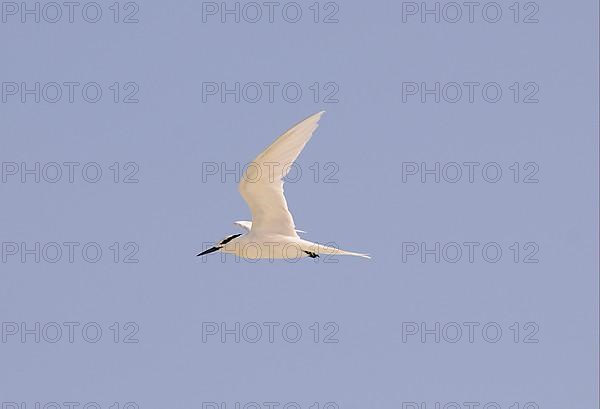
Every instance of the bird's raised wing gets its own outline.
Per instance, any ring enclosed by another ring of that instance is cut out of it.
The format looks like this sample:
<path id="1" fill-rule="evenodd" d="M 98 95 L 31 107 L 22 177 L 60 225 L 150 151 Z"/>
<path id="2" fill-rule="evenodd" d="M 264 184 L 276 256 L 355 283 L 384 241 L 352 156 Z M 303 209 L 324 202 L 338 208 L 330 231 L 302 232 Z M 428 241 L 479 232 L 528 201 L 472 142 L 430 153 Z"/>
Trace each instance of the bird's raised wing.
<path id="1" fill-rule="evenodd" d="M 247 166 L 239 186 L 239 191 L 250 208 L 252 215 L 251 231 L 280 234 L 288 236 L 297 236 L 295 225 L 284 195 L 283 179 L 291 169 L 294 162 L 318 126 L 318 122 L 324 110 L 309 117 L 288 130 L 276 140 L 255 159 L 252 163 Z"/>

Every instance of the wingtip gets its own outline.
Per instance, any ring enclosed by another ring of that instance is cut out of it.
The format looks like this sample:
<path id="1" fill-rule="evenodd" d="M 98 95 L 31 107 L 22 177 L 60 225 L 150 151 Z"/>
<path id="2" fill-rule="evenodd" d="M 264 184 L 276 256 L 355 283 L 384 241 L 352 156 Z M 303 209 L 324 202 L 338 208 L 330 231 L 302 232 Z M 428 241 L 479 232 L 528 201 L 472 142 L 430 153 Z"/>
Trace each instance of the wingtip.
<path id="1" fill-rule="evenodd" d="M 320 119 L 321 116 L 327 112 L 323 110 L 324 111 L 320 111 L 310 116 L 309 118 L 315 118 Z"/>

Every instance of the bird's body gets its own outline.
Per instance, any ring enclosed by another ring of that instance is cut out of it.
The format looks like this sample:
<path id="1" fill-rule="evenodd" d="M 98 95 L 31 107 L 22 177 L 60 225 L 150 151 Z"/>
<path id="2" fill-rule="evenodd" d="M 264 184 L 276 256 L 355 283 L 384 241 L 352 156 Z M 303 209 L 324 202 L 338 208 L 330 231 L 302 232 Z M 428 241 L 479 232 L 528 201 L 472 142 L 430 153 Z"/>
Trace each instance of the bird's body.
<path id="1" fill-rule="evenodd" d="M 297 232 L 304 233 L 296 228 L 292 216 L 288 208 L 283 189 L 283 179 L 290 170 L 294 162 L 318 126 L 318 121 L 324 112 L 319 112 L 296 125 L 281 136 L 266 149 L 247 167 L 239 186 L 240 193 L 249 206 L 252 214 L 252 222 L 240 221 L 234 222 L 248 233 L 230 235 L 211 248 L 201 252 L 199 256 L 218 251 L 250 259 L 298 259 L 304 257 L 318 258 L 320 254 L 349 255 L 371 258 L 365 254 L 350 252 L 308 241 L 299 237 Z"/>
<path id="2" fill-rule="evenodd" d="M 304 244 L 301 239 L 289 236 L 277 234 L 258 234 L 250 232 L 234 239 L 230 242 L 224 245 L 221 251 L 225 253 L 234 254 L 240 257 L 250 259 L 296 259 L 309 256 L 301 249 L 310 247 Z"/>
<path id="3" fill-rule="evenodd" d="M 250 232 L 233 239 L 227 243 L 221 246 L 220 251 L 226 253 L 231 254 L 248 259 L 279 259 L 294 260 L 305 257 L 318 257 L 323 254 L 334 255 L 351 255 L 363 257 L 369 257 L 363 254 L 344 251 L 336 248 L 317 243 L 315 243 L 296 237 L 277 234 L 257 234 Z"/>

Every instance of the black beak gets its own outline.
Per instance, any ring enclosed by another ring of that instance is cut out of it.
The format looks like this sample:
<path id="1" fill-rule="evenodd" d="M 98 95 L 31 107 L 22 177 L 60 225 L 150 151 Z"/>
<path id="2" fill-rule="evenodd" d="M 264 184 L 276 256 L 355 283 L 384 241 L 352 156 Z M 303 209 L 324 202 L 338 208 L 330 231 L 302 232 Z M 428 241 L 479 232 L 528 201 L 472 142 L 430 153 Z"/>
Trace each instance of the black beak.
<path id="1" fill-rule="evenodd" d="M 198 256 L 203 256 L 217 251 L 221 249 L 221 247 L 213 247 L 204 251 L 197 255 Z"/>

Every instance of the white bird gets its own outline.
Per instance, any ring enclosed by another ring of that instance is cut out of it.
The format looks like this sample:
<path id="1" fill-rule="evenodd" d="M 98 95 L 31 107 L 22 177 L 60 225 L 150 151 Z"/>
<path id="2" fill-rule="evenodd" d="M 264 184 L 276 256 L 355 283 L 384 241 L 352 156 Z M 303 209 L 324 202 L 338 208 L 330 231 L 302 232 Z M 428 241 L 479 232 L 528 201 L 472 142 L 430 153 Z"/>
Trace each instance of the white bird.
<path id="1" fill-rule="evenodd" d="M 304 240 L 296 234 L 304 232 L 296 229 L 292 216 L 288 208 L 283 189 L 284 178 L 318 126 L 318 122 L 324 112 L 322 111 L 307 118 L 284 133 L 259 155 L 252 163 L 247 166 L 239 186 L 239 191 L 251 210 L 252 221 L 237 221 L 233 223 L 245 230 L 247 234 L 235 234 L 227 236 L 212 247 L 197 255 L 201 256 L 219 251 L 250 259 L 297 259 L 303 257 L 317 258 L 320 254 L 337 255 L 347 255 L 371 258 L 366 254 L 347 251 Z"/>

